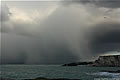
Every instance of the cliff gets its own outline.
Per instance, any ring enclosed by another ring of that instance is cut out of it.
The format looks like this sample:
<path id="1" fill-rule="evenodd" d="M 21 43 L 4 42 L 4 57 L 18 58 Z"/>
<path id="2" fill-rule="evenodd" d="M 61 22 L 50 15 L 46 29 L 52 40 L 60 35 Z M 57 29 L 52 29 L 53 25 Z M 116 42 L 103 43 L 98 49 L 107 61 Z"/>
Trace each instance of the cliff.
<path id="1" fill-rule="evenodd" d="M 92 66 L 96 66 L 105 67 L 120 67 L 120 55 L 108 55 L 106 56 L 99 56 L 99 58 L 93 62 Z"/>
<path id="2" fill-rule="evenodd" d="M 92 62 L 77 62 L 65 64 L 61 65 L 63 66 L 74 66 L 85 65 L 90 66 L 103 67 L 120 67 L 120 55 L 109 55 L 105 56 L 99 56 L 98 59 Z"/>

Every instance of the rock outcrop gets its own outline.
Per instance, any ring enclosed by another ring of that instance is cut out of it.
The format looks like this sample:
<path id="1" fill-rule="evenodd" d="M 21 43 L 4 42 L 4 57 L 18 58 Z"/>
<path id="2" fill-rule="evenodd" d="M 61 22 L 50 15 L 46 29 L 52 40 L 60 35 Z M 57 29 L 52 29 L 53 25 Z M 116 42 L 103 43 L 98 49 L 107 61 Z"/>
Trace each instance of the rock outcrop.
<path id="1" fill-rule="evenodd" d="M 92 62 L 75 62 L 71 63 L 61 65 L 63 66 L 72 66 L 85 65 L 89 65 L 94 63 Z"/>
<path id="2" fill-rule="evenodd" d="M 102 67 L 120 67 L 120 55 L 109 55 L 105 56 L 99 56 L 98 59 L 92 62 L 77 62 L 66 64 L 61 65 L 63 66 L 72 66 L 85 65 L 91 66 Z"/>
<path id="3" fill-rule="evenodd" d="M 98 56 L 100 57 L 96 60 L 94 62 L 92 65 L 93 66 L 108 67 L 120 67 L 120 55 L 109 55 L 105 56 Z"/>

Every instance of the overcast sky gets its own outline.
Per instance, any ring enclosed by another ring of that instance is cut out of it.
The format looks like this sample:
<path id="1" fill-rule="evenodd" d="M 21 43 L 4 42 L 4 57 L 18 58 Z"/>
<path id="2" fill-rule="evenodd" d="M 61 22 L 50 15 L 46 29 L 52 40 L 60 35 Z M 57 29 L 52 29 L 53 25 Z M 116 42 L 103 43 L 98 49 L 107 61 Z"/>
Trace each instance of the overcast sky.
<path id="1" fill-rule="evenodd" d="M 74 0 L 50 1 L 19 1 L 15 1 L 3 0 L 1 4 L 1 25 L 1 57 L 2 63 L 14 63 L 35 64 L 55 64 L 72 62 L 77 61 L 82 61 L 91 60 L 95 59 L 98 55 L 109 54 L 107 53 L 114 54 L 120 54 L 120 1 L 118 0 L 85 0 L 87 1 L 79 0 Z"/>

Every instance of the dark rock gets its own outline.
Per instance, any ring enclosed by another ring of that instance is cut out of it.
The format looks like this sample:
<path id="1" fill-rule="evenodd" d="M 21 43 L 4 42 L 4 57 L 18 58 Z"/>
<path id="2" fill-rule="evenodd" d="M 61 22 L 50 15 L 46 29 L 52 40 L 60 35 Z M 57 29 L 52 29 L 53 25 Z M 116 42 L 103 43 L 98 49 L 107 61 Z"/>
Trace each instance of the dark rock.
<path id="1" fill-rule="evenodd" d="M 92 65 L 93 66 L 108 67 L 120 67 L 120 55 L 110 55 L 106 56 L 98 56 L 100 57 L 96 60 L 94 62 Z"/>
<path id="2" fill-rule="evenodd" d="M 66 64 L 61 65 L 63 66 L 72 66 L 85 65 L 99 67 L 120 67 L 120 55 L 109 55 L 105 56 L 98 56 L 100 57 L 96 60 L 92 62 L 77 62 Z"/>
<path id="3" fill-rule="evenodd" d="M 77 63 L 71 63 L 62 65 L 63 66 L 77 66 L 79 64 Z"/>
<path id="4" fill-rule="evenodd" d="M 93 62 L 79 62 L 78 65 L 88 65 L 93 64 Z"/>
<path id="5" fill-rule="evenodd" d="M 63 66 L 72 66 L 85 65 L 89 65 L 94 63 L 92 62 L 73 62 L 75 63 L 70 63 L 62 65 Z"/>

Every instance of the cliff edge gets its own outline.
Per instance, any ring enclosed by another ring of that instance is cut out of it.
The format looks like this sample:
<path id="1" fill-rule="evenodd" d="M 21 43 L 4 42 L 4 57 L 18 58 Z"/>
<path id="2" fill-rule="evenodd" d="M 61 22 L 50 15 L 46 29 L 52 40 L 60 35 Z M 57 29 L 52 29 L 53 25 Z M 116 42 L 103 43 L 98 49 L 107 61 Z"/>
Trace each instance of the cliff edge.
<path id="1" fill-rule="evenodd" d="M 93 62 L 92 66 L 96 66 L 105 67 L 120 67 L 120 55 L 108 55 L 106 56 L 99 56 L 99 58 Z"/>

